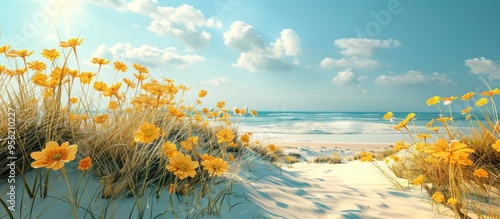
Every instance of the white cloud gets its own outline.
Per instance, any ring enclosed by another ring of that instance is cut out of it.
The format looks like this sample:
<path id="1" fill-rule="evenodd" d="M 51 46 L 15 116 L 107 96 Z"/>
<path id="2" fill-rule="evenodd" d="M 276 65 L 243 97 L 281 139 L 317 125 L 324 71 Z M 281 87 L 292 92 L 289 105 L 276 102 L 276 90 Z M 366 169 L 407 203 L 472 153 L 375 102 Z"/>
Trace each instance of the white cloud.
<path id="1" fill-rule="evenodd" d="M 151 17 L 151 24 L 146 28 L 159 36 L 168 35 L 183 41 L 189 48 L 198 49 L 204 47 L 211 41 L 211 34 L 204 30 L 201 29 L 206 28 L 222 28 L 222 22 L 214 17 L 206 19 L 202 12 L 190 5 L 184 4 L 177 7 L 173 7 L 159 6 L 157 0 L 134 0 L 128 3 L 123 0 L 107 0 L 103 1 L 91 0 L 86 0 L 88 1 L 106 7 L 114 8 L 120 11 L 128 11 Z"/>
<path id="2" fill-rule="evenodd" d="M 500 65 L 497 63 L 491 60 L 487 59 L 483 57 L 479 57 L 481 58 L 477 58 L 469 59 L 465 60 L 465 65 L 469 67 L 470 68 L 470 72 L 474 74 L 485 75 L 491 80 L 496 80 L 500 79 Z"/>
<path id="3" fill-rule="evenodd" d="M 235 84 L 231 82 L 225 76 L 221 76 L 219 77 L 213 78 L 209 80 L 200 82 L 204 85 L 217 86 L 223 85 L 226 85 Z"/>
<path id="4" fill-rule="evenodd" d="M 371 57 L 373 53 L 376 49 L 385 48 L 395 48 L 401 45 L 400 44 L 399 41 L 391 39 L 387 40 L 372 39 L 362 38 L 344 38 L 335 40 L 334 45 L 340 49 L 339 53 L 347 57 L 357 56 L 358 57 Z"/>
<path id="5" fill-rule="evenodd" d="M 399 41 L 391 39 L 387 40 L 372 39 L 364 38 L 342 38 L 334 41 L 334 45 L 339 49 L 339 53 L 345 58 L 335 59 L 329 57 L 325 57 L 320 63 L 320 67 L 325 69 L 336 68 L 349 68 L 368 69 L 372 69 L 377 67 L 381 65 L 379 61 L 371 58 L 374 52 L 378 49 L 391 48 L 395 48 L 400 46 Z"/>
<path id="6" fill-rule="evenodd" d="M 366 58 L 361 58 L 357 57 L 347 58 L 334 59 L 327 57 L 320 62 L 320 67 L 327 69 L 338 68 L 344 68 L 351 67 L 363 69 L 370 69 L 378 67 L 381 64 L 377 61 L 372 59 Z"/>
<path id="7" fill-rule="evenodd" d="M 294 31 L 290 29 L 285 29 L 280 32 L 280 37 L 278 38 L 267 47 L 260 35 L 255 31 L 254 27 L 241 21 L 237 21 L 232 24 L 230 29 L 223 34 L 224 42 L 226 46 L 237 50 L 240 52 L 240 56 L 236 63 L 231 64 L 236 67 L 244 68 L 250 71 L 264 70 L 277 71 L 287 71 L 300 64 L 299 60 L 296 57 L 301 54 L 300 39 Z"/>
<path id="8" fill-rule="evenodd" d="M 353 85 L 358 84 L 365 78 L 363 77 L 359 77 L 352 72 L 352 69 L 348 68 L 342 71 L 338 72 L 338 73 L 332 80 L 331 79 L 332 83 L 343 85 Z"/>
<path id="9" fill-rule="evenodd" d="M 118 43 L 112 46 L 108 46 L 104 44 L 101 44 L 91 57 L 102 57 L 113 60 L 118 60 L 135 63 L 140 63 L 148 67 L 167 66 L 172 66 L 179 69 L 187 68 L 188 65 L 205 61 L 204 57 L 196 55 L 182 55 L 178 54 L 175 48 L 171 47 L 163 49 L 149 45 L 142 45 L 139 47 L 132 47 L 131 44 L 125 43 Z"/>
<path id="10" fill-rule="evenodd" d="M 435 72 L 431 75 L 426 75 L 419 71 L 411 70 L 403 74 L 393 76 L 389 75 L 380 75 L 375 79 L 375 83 L 386 86 L 411 85 L 427 85 L 431 84 L 442 85 L 452 85 L 456 84 L 445 74 L 442 74 Z"/>

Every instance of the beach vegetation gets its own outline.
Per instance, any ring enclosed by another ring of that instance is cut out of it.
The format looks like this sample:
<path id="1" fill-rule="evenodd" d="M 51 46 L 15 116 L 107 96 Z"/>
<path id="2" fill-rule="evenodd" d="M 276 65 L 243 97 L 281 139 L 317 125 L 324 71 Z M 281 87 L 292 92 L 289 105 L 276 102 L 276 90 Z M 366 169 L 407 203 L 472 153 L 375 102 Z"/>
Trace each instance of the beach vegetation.
<path id="1" fill-rule="evenodd" d="M 418 129 L 412 120 L 419 115 L 410 115 L 393 128 L 406 134 L 407 143 L 398 142 L 394 148 L 397 158 L 390 162 L 390 169 L 398 177 L 407 179 L 409 183 L 426 191 L 432 199 L 435 211 L 441 212 L 441 207 L 445 207 L 453 211 L 457 218 L 500 218 L 500 155 L 499 151 L 500 123 L 494 96 L 500 94 L 499 88 L 485 90 L 478 95 L 474 92 L 469 92 L 462 95 L 460 99 L 465 107 L 458 115 L 452 112 L 451 104 L 459 98 L 455 96 L 449 97 L 432 96 L 426 101 L 427 105 L 437 107 L 436 117 L 427 123 L 427 129 Z M 468 127 L 459 127 L 454 118 L 462 115 L 468 123 Z M 441 100 L 445 108 L 444 112 L 440 105 Z"/>
<path id="2" fill-rule="evenodd" d="M 33 212 L 35 203 L 61 201 L 68 204 L 68 217 L 112 218 L 119 205 L 116 201 L 122 198 L 134 199 L 134 206 L 129 209 L 131 218 L 143 218 L 151 197 L 157 200 L 164 195 L 169 196 L 170 204 L 164 214 L 176 217 L 203 214 L 219 214 L 225 197 L 232 192 L 233 177 L 241 165 L 253 156 L 258 156 L 249 149 L 252 144 L 251 133 L 238 134 L 238 121 L 247 116 L 257 116 L 257 111 L 237 108 L 230 112 L 223 99 L 214 106 L 202 106 L 202 100 L 210 93 L 203 89 L 195 89 L 195 100 L 189 100 L 189 87 L 176 83 L 172 78 L 155 78 L 148 68 L 138 63 L 126 63 L 119 60 L 110 60 L 100 57 L 92 57 L 85 66 L 78 53 L 85 40 L 81 38 L 73 38 L 66 41 L 61 40 L 58 48 L 45 48 L 38 54 L 34 51 L 15 48 L 6 45 L 0 47 L 0 119 L 7 122 L 10 112 L 15 109 L 16 121 L 9 128 L 6 123 L 0 124 L 0 151 L 12 150 L 11 154 L 0 153 L 2 164 L 0 177 L 5 180 L 9 175 L 8 157 L 16 157 L 16 180 L 21 181 L 22 194 L 27 194 L 28 199 L 19 200 L 18 211 L 14 212 L 18 218 L 32 217 L 34 213 L 43 218 L 43 212 L 50 212 L 50 206 L 40 212 Z M 176 212 L 176 208 L 181 202 L 196 207 L 190 212 Z M 271 157 L 282 152 L 277 148 L 271 152 L 269 147 L 264 147 L 265 155 Z M 68 191 L 61 191 L 56 185 L 63 177 Z M 100 187 L 94 190 L 87 187 L 89 181 L 99 181 Z M 9 139 L 8 132 L 13 128 L 17 131 L 14 139 Z M 15 151 L 8 147 L 10 140 L 17 142 Z M 189 195 L 190 199 L 182 199 L 180 195 Z M 38 61 L 34 54 L 41 55 Z"/>

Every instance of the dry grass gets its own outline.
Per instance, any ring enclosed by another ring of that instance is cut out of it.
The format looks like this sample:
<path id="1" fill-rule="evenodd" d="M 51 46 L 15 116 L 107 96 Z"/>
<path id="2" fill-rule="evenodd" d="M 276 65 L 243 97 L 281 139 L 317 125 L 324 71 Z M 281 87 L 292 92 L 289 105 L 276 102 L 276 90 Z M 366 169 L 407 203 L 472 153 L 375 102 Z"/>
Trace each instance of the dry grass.
<path id="1" fill-rule="evenodd" d="M 490 105 L 475 106 L 480 113 L 483 120 L 478 119 L 474 113 L 468 112 L 463 113 L 470 116 L 471 134 L 465 134 L 456 128 L 454 121 L 450 119 L 453 115 L 440 116 L 428 123 L 429 133 L 415 133 L 409 130 L 417 130 L 408 127 L 414 116 L 410 114 L 406 119 L 395 127 L 405 133 L 413 141 L 409 143 L 397 142 L 393 150 L 399 154 L 396 160 L 391 154 L 393 161 L 388 166 L 397 177 L 408 179 L 409 183 L 419 185 L 431 195 L 435 195 L 433 204 L 437 210 L 443 205 L 453 210 L 457 218 L 468 218 L 472 215 L 482 218 L 500 218 L 500 193 L 498 189 L 500 185 L 500 149 L 494 149 L 500 135 L 496 106 L 493 98 L 491 95 L 489 99 Z M 473 100 L 474 93 L 468 93 L 462 97 L 470 106 L 477 105 L 478 100 Z M 440 97 L 429 98 L 431 105 L 439 103 Z M 428 140 L 432 132 L 439 137 L 432 142 Z M 436 105 L 441 113 L 440 105 Z M 438 198 L 442 194 L 443 199 Z M 485 91 L 486 94 L 492 91 Z M 432 128 L 438 126 L 442 128 Z"/>
<path id="2" fill-rule="evenodd" d="M 184 100 L 188 88 L 167 78 L 161 80 L 149 79 L 150 75 L 147 68 L 135 63 L 126 69 L 115 67 L 114 71 L 102 68 L 110 62 L 106 60 L 93 59 L 95 67 L 91 69 L 81 70 L 76 49 L 81 39 L 72 39 L 66 42 L 71 46 L 53 50 L 55 60 L 49 60 L 51 55 L 42 55 L 48 60 L 32 60 L 24 51 L 1 47 L 5 52 L 0 53 L 0 121 L 7 121 L 11 110 L 16 112 L 15 126 L 9 128 L 4 122 L 0 126 L 0 178 L 6 179 L 9 174 L 7 154 L 9 145 L 8 140 L 8 129 L 15 128 L 16 151 L 15 149 L 17 174 L 24 175 L 30 170 L 33 160 L 29 155 L 35 151 L 41 151 L 49 141 L 64 142 L 78 145 L 77 161 L 88 156 L 92 159 L 91 174 L 102 182 L 102 198 L 117 198 L 127 196 L 142 197 L 146 188 L 154 186 L 158 197 L 172 185 L 176 186 L 174 191 L 194 192 L 193 186 L 201 186 L 201 194 L 206 194 L 210 189 L 208 185 L 212 177 L 202 165 L 200 154 L 205 154 L 222 159 L 231 165 L 227 171 L 232 172 L 236 171 L 243 160 L 242 155 L 246 150 L 247 140 L 243 141 L 237 133 L 238 124 L 232 123 L 250 115 L 256 115 L 255 111 L 250 112 L 246 109 L 230 112 L 222 101 L 215 106 L 202 107 L 202 101 L 207 92 L 201 89 L 196 100 Z M 176 153 L 183 153 L 199 164 L 194 177 L 181 178 L 173 172 L 166 170 L 166 165 L 170 163 L 170 156 L 161 148 L 168 142 L 174 144 Z M 160 129 L 160 134 L 149 141 L 138 139 L 134 137 L 144 122 L 151 124 Z M 190 148 L 181 145 L 191 137 L 197 137 L 199 141 Z M 115 73 L 114 81 L 102 81 L 101 75 Z M 33 189 L 27 186 L 23 188 L 34 198 Z M 218 208 L 210 208 L 207 212 L 216 212 L 221 209 L 219 204 Z M 225 136 L 220 135 L 222 130 L 229 130 Z M 184 102 L 195 102 L 190 107 Z M 106 86 L 99 87 L 101 81 Z"/>
<path id="3" fill-rule="evenodd" d="M 325 163 L 334 164 L 338 164 L 342 162 L 342 158 L 341 157 L 331 156 L 318 156 L 320 157 L 315 157 L 312 159 L 312 163 Z"/>

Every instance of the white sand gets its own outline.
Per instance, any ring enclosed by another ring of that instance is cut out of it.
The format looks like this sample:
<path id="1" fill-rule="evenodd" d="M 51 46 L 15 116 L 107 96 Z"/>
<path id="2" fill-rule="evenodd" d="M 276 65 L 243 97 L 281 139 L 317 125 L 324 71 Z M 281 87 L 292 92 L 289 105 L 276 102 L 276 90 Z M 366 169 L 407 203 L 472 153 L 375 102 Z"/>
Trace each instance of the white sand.
<path id="1" fill-rule="evenodd" d="M 339 218 L 353 219 L 362 218 L 454 218 L 432 212 L 429 196 L 418 187 L 403 191 L 395 189 L 387 179 L 370 163 L 363 163 L 358 161 L 346 162 L 339 164 L 315 164 L 302 162 L 291 165 L 284 165 L 280 168 L 263 161 L 258 157 L 251 156 L 237 174 L 226 176 L 237 180 L 232 189 L 233 193 L 225 199 L 220 216 L 203 214 L 203 218 Z M 347 143 L 337 144 L 296 142 L 280 144 L 285 151 L 293 151 L 300 154 L 307 159 L 317 155 L 331 155 L 334 151 L 342 156 L 357 153 L 362 149 L 369 150 L 385 149 L 389 144 L 359 144 Z M 41 213 L 40 218 L 72 218 L 71 211 L 66 202 L 51 198 L 45 200 L 37 198 L 34 203 L 36 216 Z M 154 198 L 144 198 L 143 203 L 146 203 L 145 218 L 174 218 L 169 202 L 170 198 L 168 192 L 164 192 L 162 196 L 158 201 Z M 114 218 L 128 218 L 134 202 L 134 198 L 124 198 L 115 202 L 110 207 L 114 213 Z M 185 218 L 190 212 L 199 212 L 200 207 L 178 203 L 184 200 L 192 200 L 192 197 L 180 196 L 180 200 L 175 197 L 176 213 L 179 218 Z M 65 183 L 60 177 L 50 181 L 54 183 L 51 187 L 59 191 L 50 191 L 48 195 L 64 197 Z M 91 180 L 86 187 L 91 195 L 100 190 L 100 186 L 96 180 Z M 102 210 L 108 200 L 97 199 L 91 201 L 95 211 Z M 23 216 L 28 214 L 32 199 L 25 198 Z M 18 179 L 18 195 L 22 192 L 22 183 Z M 1 184 L 0 192 L 6 191 L 7 184 Z M 79 213 L 82 219 L 85 212 L 81 209 Z M 31 171 L 27 177 L 33 177 L 35 171 Z M 441 207 L 448 216 L 452 213 Z M 0 215 L 1 219 L 6 213 L 2 210 Z M 19 208 L 15 217 L 19 218 Z M 77 179 L 74 173 L 70 178 Z M 405 185 L 408 183 L 403 180 L 399 180 Z M 19 203 L 22 198 L 18 196 Z"/>

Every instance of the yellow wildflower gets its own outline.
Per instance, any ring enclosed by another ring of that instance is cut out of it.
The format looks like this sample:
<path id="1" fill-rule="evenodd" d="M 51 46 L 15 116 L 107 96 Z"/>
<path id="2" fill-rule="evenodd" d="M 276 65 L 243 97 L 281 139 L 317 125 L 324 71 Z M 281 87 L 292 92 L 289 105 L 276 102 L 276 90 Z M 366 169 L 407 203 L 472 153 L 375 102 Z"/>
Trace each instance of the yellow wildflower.
<path id="1" fill-rule="evenodd" d="M 479 178 L 488 178 L 488 172 L 482 168 L 481 168 L 474 170 L 474 171 L 473 175 Z"/>
<path id="2" fill-rule="evenodd" d="M 461 100 L 467 100 L 471 98 L 475 95 L 475 92 L 471 92 L 464 94 L 463 96 L 462 94 Z"/>
<path id="3" fill-rule="evenodd" d="M 496 150 L 498 152 L 500 152 L 500 140 L 497 140 L 492 146 L 492 148 Z"/>
<path id="4" fill-rule="evenodd" d="M 128 67 L 124 63 L 119 61 L 115 61 L 114 64 L 114 70 L 124 72 L 126 72 Z"/>
<path id="5" fill-rule="evenodd" d="M 211 175 L 209 176 L 218 176 L 222 175 L 222 173 L 226 172 L 230 167 L 230 166 L 227 162 L 220 158 L 215 158 L 213 159 L 205 160 L 201 162 L 201 164 L 206 171 Z"/>
<path id="6" fill-rule="evenodd" d="M 433 105 L 434 105 L 440 102 L 441 98 L 438 96 L 434 96 L 430 98 L 426 101 L 426 102 L 428 106 Z"/>
<path id="7" fill-rule="evenodd" d="M 387 112 L 383 117 L 384 120 L 391 120 L 389 119 L 393 118 L 394 115 L 393 112 Z"/>
<path id="8" fill-rule="evenodd" d="M 432 198 L 435 202 L 442 203 L 444 200 L 444 195 L 440 192 L 435 192 L 432 196 Z"/>
<path id="9" fill-rule="evenodd" d="M 63 168 L 64 164 L 75 159 L 75 156 L 77 152 L 78 146 L 76 145 L 71 145 L 67 142 L 60 145 L 55 141 L 47 142 L 45 148 L 41 151 L 32 152 L 30 156 L 36 161 L 30 165 L 34 168 L 39 168 L 44 167 L 50 169 L 57 170 Z"/>
<path id="10" fill-rule="evenodd" d="M 176 154 L 176 155 L 169 158 L 169 164 L 166 165 L 166 169 L 171 172 L 182 180 L 183 179 L 189 176 L 189 177 L 194 178 L 196 174 L 196 170 L 195 169 L 199 166 L 198 162 L 194 161 L 192 161 L 190 156 L 180 153 Z"/>
<path id="11" fill-rule="evenodd" d="M 218 142 L 219 144 L 225 142 L 232 142 L 232 141 L 234 137 L 234 133 L 230 129 L 226 128 L 227 129 L 220 130 L 216 135 L 217 139 L 218 137 Z"/>
<path id="12" fill-rule="evenodd" d="M 198 97 L 202 98 L 206 96 L 207 95 L 207 91 L 202 89 L 201 89 L 198 94 Z"/>
<path id="13" fill-rule="evenodd" d="M 488 103 L 490 101 L 486 98 L 482 98 L 478 100 L 475 104 L 477 106 L 482 106 Z"/>
<path id="14" fill-rule="evenodd" d="M 148 122 L 144 122 L 138 129 L 134 134 L 134 141 L 136 142 L 147 143 L 151 143 L 160 136 L 160 128 L 157 127 L 153 124 L 149 124 Z"/>
<path id="15" fill-rule="evenodd" d="M 414 185 L 421 185 L 423 182 L 425 178 L 425 177 L 424 175 L 420 175 L 416 178 L 412 180 L 414 181 L 412 181 Z"/>

